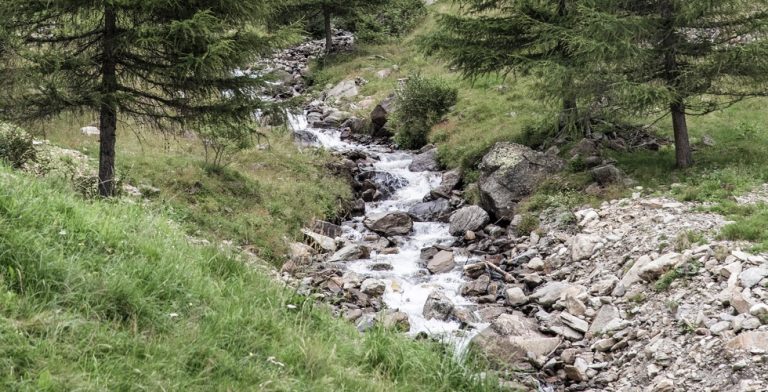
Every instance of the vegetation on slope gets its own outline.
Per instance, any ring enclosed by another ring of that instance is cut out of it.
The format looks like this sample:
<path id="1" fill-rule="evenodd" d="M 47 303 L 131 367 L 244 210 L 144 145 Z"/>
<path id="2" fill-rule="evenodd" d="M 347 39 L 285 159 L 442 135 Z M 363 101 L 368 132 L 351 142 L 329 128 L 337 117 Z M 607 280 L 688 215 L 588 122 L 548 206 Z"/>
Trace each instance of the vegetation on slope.
<path id="1" fill-rule="evenodd" d="M 217 248 L 190 246 L 181 230 L 163 214 L 126 201 L 96 202 L 84 201 L 62 182 L 42 181 L 0 167 L 0 356 L 3 370 L 0 382 L 3 390 L 238 390 L 280 391 L 491 390 L 433 343 L 417 342 L 384 330 L 361 335 L 353 327 L 275 283 L 263 270 Z"/>

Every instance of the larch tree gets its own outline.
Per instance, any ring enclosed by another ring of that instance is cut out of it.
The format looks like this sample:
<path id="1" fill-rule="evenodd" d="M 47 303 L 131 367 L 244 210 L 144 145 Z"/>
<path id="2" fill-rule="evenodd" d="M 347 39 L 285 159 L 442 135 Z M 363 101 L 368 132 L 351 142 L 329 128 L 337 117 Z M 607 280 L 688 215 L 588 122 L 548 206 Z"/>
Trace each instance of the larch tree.
<path id="1" fill-rule="evenodd" d="M 586 62 L 593 60 L 576 51 L 576 41 L 581 38 L 580 0 L 458 0 L 460 13 L 440 15 L 437 31 L 422 38 L 422 44 L 427 53 L 443 58 L 469 78 L 490 74 L 533 75 L 545 99 L 556 98 L 562 105 L 560 128 L 579 126 L 578 100 L 584 96 L 587 79 L 582 69 Z"/>
<path id="2" fill-rule="evenodd" d="M 648 115 L 652 113 L 671 115 L 676 153 L 676 163 L 679 168 L 687 168 L 693 164 L 687 121 L 687 115 L 699 115 L 709 113 L 751 96 L 765 96 L 768 90 L 768 1 L 718 0 L 697 1 L 677 0 L 593 0 L 587 5 L 598 19 L 606 22 L 595 26 L 596 36 L 613 37 L 603 44 L 623 49 L 614 50 L 619 55 L 612 59 L 612 68 L 622 77 L 613 81 L 613 101 L 620 109 Z M 629 43 L 632 50 L 625 50 Z"/>
<path id="3" fill-rule="evenodd" d="M 259 27 L 274 4 L 270 1 L 248 0 L 192 0 L 183 2 L 172 0 L 3 0 L 0 4 L 0 30 L 8 41 L 6 65 L 19 82 L 11 89 L 3 91 L 3 116 L 24 120 L 45 118 L 69 111 L 96 111 L 99 116 L 100 141 L 99 164 L 99 193 L 104 196 L 115 195 L 115 162 L 116 132 L 119 119 L 132 118 L 160 125 L 195 122 L 240 127 L 252 123 L 254 112 L 264 104 L 255 93 L 264 80 L 234 73 L 235 68 L 248 66 L 260 55 L 272 50 L 280 35 L 267 33 Z"/>

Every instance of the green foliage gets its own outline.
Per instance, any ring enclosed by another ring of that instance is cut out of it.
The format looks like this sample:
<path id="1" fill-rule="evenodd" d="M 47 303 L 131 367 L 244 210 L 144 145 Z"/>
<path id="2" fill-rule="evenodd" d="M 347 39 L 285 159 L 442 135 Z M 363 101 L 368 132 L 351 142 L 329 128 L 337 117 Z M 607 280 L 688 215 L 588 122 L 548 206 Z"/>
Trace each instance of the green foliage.
<path id="1" fill-rule="evenodd" d="M 451 87 L 442 79 L 427 78 L 417 74 L 409 77 L 402 88 L 397 91 L 397 107 L 394 118 L 396 133 L 395 140 L 402 148 L 417 149 L 422 147 L 428 143 L 428 135 L 434 125 L 438 123 L 457 101 L 458 91 L 455 87 Z"/>
<path id="2" fill-rule="evenodd" d="M 34 146 L 32 136 L 19 127 L 8 123 L 0 123 L 0 159 L 15 168 L 20 168 L 28 162 L 36 160 L 36 150 Z"/>
<path id="3" fill-rule="evenodd" d="M 206 163 L 216 166 L 223 166 L 225 159 L 233 160 L 235 154 L 254 146 L 254 136 L 260 139 L 267 136 L 260 132 L 254 130 L 254 127 L 246 123 L 242 124 L 202 124 L 197 130 L 197 135 L 201 140 L 205 153 L 205 159 Z"/>
<path id="4" fill-rule="evenodd" d="M 383 43 L 401 37 L 409 32 L 421 21 L 426 17 L 427 10 L 423 0 L 390 0 L 383 4 L 367 9 L 359 10 L 352 16 L 346 18 L 339 26 L 355 33 L 357 40 L 366 43 Z"/>
<path id="5" fill-rule="evenodd" d="M 191 246 L 186 236 L 163 213 L 152 211 L 141 205 L 117 200 L 91 202 L 82 200 L 61 183 L 42 182 L 0 167 L 0 364 L 4 370 L 0 375 L 2 390 L 184 390 L 357 391 L 434 390 L 490 391 L 499 389 L 492 376 L 481 379 L 474 363 L 457 364 L 451 352 L 436 343 L 415 341 L 385 330 L 363 336 L 352 326 L 274 281 L 259 262 L 214 246 L 206 247 Z"/>
<path id="6" fill-rule="evenodd" d="M 763 251 L 768 250 L 768 205 L 764 204 L 760 204 L 744 206 L 733 203 L 721 203 L 714 211 L 725 215 L 734 222 L 722 228 L 720 237 L 724 239 L 737 241 L 739 240 L 755 242 L 754 251 Z"/>
<path id="7" fill-rule="evenodd" d="M 532 214 L 524 214 L 521 219 L 516 228 L 515 231 L 518 236 L 526 236 L 539 229 L 540 225 L 540 221 L 538 217 Z"/>

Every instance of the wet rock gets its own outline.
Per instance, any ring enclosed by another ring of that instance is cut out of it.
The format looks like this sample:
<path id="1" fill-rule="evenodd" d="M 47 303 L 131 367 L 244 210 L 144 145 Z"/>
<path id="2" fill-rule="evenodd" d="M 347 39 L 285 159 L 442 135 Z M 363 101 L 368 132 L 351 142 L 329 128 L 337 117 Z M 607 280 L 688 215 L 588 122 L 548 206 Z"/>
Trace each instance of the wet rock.
<path id="1" fill-rule="evenodd" d="M 436 171 L 440 171 L 440 166 L 437 160 L 437 149 L 433 148 L 423 153 L 414 156 L 412 163 L 409 166 L 409 170 L 413 172 Z"/>
<path id="2" fill-rule="evenodd" d="M 599 184 L 603 186 L 614 184 L 622 184 L 625 178 L 624 174 L 617 168 L 613 164 L 605 165 L 593 168 L 590 172 L 594 180 Z"/>
<path id="3" fill-rule="evenodd" d="M 356 117 L 350 117 L 341 124 L 341 128 L 348 128 L 352 132 L 357 134 L 362 133 L 365 129 L 365 123 L 363 120 Z"/>
<path id="4" fill-rule="evenodd" d="M 413 230 L 413 220 L 407 213 L 401 212 L 385 213 L 372 214 L 365 218 L 364 223 L 365 227 L 372 231 L 386 236 L 401 235 L 407 235 Z"/>
<path id="5" fill-rule="evenodd" d="M 379 296 L 383 295 L 386 289 L 386 285 L 384 281 L 376 279 L 367 279 L 362 282 L 361 287 L 361 291 L 368 295 L 375 296 Z"/>
<path id="6" fill-rule="evenodd" d="M 757 267 L 744 270 L 739 276 L 739 281 L 742 287 L 747 288 L 751 288 L 755 286 L 764 278 L 768 276 L 768 269 L 764 268 Z"/>
<path id="7" fill-rule="evenodd" d="M 409 209 L 409 213 L 416 222 L 432 222 L 436 221 L 443 222 L 447 222 L 451 214 L 452 208 L 449 201 L 445 199 L 439 199 L 427 202 L 419 203 Z"/>
<path id="8" fill-rule="evenodd" d="M 439 251 L 427 264 L 427 268 L 431 273 L 436 274 L 448 272 L 454 269 L 456 265 L 454 259 L 453 252 L 447 251 Z"/>
<path id="9" fill-rule="evenodd" d="M 329 262 L 338 262 L 365 259 L 370 256 L 370 251 L 368 247 L 361 245 L 354 244 L 346 246 L 339 250 L 330 257 Z"/>
<path id="10" fill-rule="evenodd" d="M 317 135 L 309 131 L 305 130 L 298 130 L 293 133 L 295 143 L 302 147 L 309 147 L 318 145 L 319 141 Z"/>
<path id="11" fill-rule="evenodd" d="M 430 294 L 425 303 L 423 310 L 423 316 L 428 320 L 432 319 L 443 320 L 447 320 L 451 315 L 454 309 L 454 305 L 451 301 L 445 294 L 445 293 L 439 290 L 435 290 Z"/>
<path id="12" fill-rule="evenodd" d="M 477 231 L 483 228 L 490 220 L 488 213 L 485 210 L 478 206 L 468 206 L 454 212 L 449 219 L 450 225 L 449 232 L 455 236 L 462 236 L 467 231 Z"/>
<path id="13" fill-rule="evenodd" d="M 376 316 L 378 321 L 380 322 L 384 328 L 398 330 L 396 331 L 406 332 L 410 330 L 410 324 L 408 315 L 406 313 L 390 309 L 383 311 Z"/>
<path id="14" fill-rule="evenodd" d="M 316 233 L 332 238 L 340 237 L 343 233 L 343 229 L 339 226 L 328 222 L 319 220 L 315 220 L 311 226 L 311 230 Z"/>
<path id="15" fill-rule="evenodd" d="M 461 180 L 461 174 L 459 170 L 452 170 L 443 173 L 442 178 L 441 184 L 435 189 L 431 191 L 432 196 L 438 198 L 450 199 L 451 192 L 460 184 Z"/>
<path id="16" fill-rule="evenodd" d="M 385 263 L 378 263 L 371 265 L 370 269 L 372 270 L 370 271 L 390 271 L 394 269 L 394 268 L 391 264 Z"/>
<path id="17" fill-rule="evenodd" d="M 480 296 L 488 294 L 488 288 L 491 281 L 489 274 L 481 275 L 481 276 L 475 280 L 464 284 L 461 289 L 461 294 L 464 296 Z"/>
<path id="18" fill-rule="evenodd" d="M 514 213 L 514 209 L 517 203 L 534 192 L 544 178 L 563 169 L 565 163 L 557 157 L 538 152 L 522 145 L 502 142 L 495 145 L 489 153 L 485 155 L 480 166 L 481 174 L 478 184 L 480 194 L 481 206 L 497 218 L 512 220 Z"/>

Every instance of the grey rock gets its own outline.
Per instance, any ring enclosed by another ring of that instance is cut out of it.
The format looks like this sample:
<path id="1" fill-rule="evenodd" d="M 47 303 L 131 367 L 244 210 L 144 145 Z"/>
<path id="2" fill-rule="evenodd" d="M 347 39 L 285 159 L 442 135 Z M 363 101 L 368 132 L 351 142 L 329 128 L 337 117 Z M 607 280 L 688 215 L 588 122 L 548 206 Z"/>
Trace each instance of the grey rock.
<path id="1" fill-rule="evenodd" d="M 582 333 L 586 333 L 590 327 L 588 322 L 573 315 L 567 312 L 561 312 L 560 317 L 561 321 L 567 326 L 577 331 Z"/>
<path id="2" fill-rule="evenodd" d="M 352 244 L 344 247 L 333 254 L 329 260 L 331 262 L 336 262 L 358 260 L 368 258 L 370 255 L 370 251 L 368 247 L 361 245 Z"/>
<path id="3" fill-rule="evenodd" d="M 512 220 L 516 204 L 536 190 L 544 178 L 563 169 L 566 164 L 558 157 L 535 151 L 525 146 L 503 142 L 495 144 L 489 153 L 485 155 L 480 166 L 481 175 L 478 181 L 480 193 L 481 206 L 497 218 Z"/>
<path id="4" fill-rule="evenodd" d="M 410 208 L 408 212 L 416 222 L 431 222 L 436 221 L 443 222 L 447 222 L 451 214 L 451 203 L 446 199 L 439 199 L 427 202 L 419 203 Z"/>
<path id="5" fill-rule="evenodd" d="M 423 309 L 423 316 L 428 320 L 432 319 L 443 320 L 447 320 L 451 315 L 454 309 L 454 305 L 450 299 L 440 290 L 435 290 L 428 296 Z"/>
<path id="6" fill-rule="evenodd" d="M 437 148 L 433 148 L 425 152 L 414 156 L 412 163 L 409 166 L 409 170 L 413 172 L 436 171 L 440 171 L 440 166 L 437 160 Z"/>
<path id="7" fill-rule="evenodd" d="M 403 332 L 406 332 L 410 330 L 410 324 L 408 315 L 406 313 L 390 309 L 388 309 L 379 313 L 376 317 L 383 327 L 388 329 L 392 329 Z"/>
<path id="8" fill-rule="evenodd" d="M 533 369 L 528 359 L 529 355 L 535 358 L 551 354 L 562 342 L 559 338 L 545 336 L 534 329 L 528 327 L 526 322 L 522 322 L 513 328 L 514 323 L 504 323 L 511 327 L 505 330 L 516 334 L 504 335 L 499 333 L 493 325 L 486 328 L 469 343 L 479 352 L 483 354 L 493 363 L 504 366 L 509 366 L 520 369 Z M 520 326 L 520 330 L 515 329 Z"/>
<path id="9" fill-rule="evenodd" d="M 518 287 L 513 287 L 506 290 L 505 293 L 506 300 L 505 303 L 511 306 L 520 306 L 525 304 L 528 302 L 528 298 L 522 289 Z"/>
<path id="10" fill-rule="evenodd" d="M 768 269 L 759 267 L 755 267 L 744 270 L 739 276 L 739 280 L 743 288 L 751 288 L 758 284 L 762 279 L 768 276 Z"/>
<path id="11" fill-rule="evenodd" d="M 401 212 L 395 212 L 389 213 L 385 212 L 383 213 L 374 214 L 365 218 L 364 223 L 365 227 L 372 231 L 386 236 L 401 235 L 407 235 L 413 230 L 413 220 L 407 213 Z"/>
<path id="12" fill-rule="evenodd" d="M 308 240 L 310 244 L 324 251 L 333 252 L 337 251 L 337 246 L 335 240 L 332 238 L 315 233 L 307 229 L 303 229 L 302 232 Z"/>
<path id="13" fill-rule="evenodd" d="M 484 295 L 488 293 L 488 287 L 491 281 L 489 275 L 486 274 L 481 276 L 475 280 L 464 284 L 461 289 L 461 294 L 465 296 L 480 296 Z"/>
<path id="14" fill-rule="evenodd" d="M 595 181 L 602 186 L 614 184 L 621 184 L 625 181 L 625 176 L 622 171 L 617 168 L 611 164 L 600 166 L 591 169 L 590 173 Z"/>
<path id="15" fill-rule="evenodd" d="M 594 235 L 589 235 L 581 234 L 574 237 L 571 241 L 571 255 L 572 261 L 579 261 L 586 260 L 592 257 L 598 244 L 599 244 L 601 239 Z"/>
<path id="16" fill-rule="evenodd" d="M 577 295 L 585 290 L 583 287 L 560 281 L 552 281 L 538 288 L 530 297 L 533 300 L 544 306 L 550 306 L 561 299 L 564 300 L 567 294 Z"/>
<path id="17" fill-rule="evenodd" d="M 305 147 L 309 147 L 318 145 L 319 141 L 317 135 L 309 131 L 305 130 L 298 130 L 294 132 L 294 142 L 300 146 Z"/>
<path id="18" fill-rule="evenodd" d="M 638 273 L 641 278 L 649 281 L 653 281 L 657 279 L 666 272 L 679 265 L 682 261 L 681 255 L 677 253 L 670 253 L 661 256 L 644 265 L 639 269 Z"/>
<path id="19" fill-rule="evenodd" d="M 390 95 L 376 106 L 371 113 L 370 117 L 372 126 L 371 135 L 375 137 L 390 137 L 392 135 L 385 127 L 389 119 L 390 114 L 394 111 L 396 99 L 394 95 Z"/>
<path id="20" fill-rule="evenodd" d="M 379 296 L 383 295 L 386 289 L 386 284 L 382 280 L 374 279 L 369 278 L 363 281 L 361 285 L 361 291 L 368 295 L 375 296 Z"/>
<path id="21" fill-rule="evenodd" d="M 99 136 L 100 134 L 100 130 L 98 127 L 92 126 L 87 126 L 80 129 L 81 134 L 85 135 L 86 136 Z"/>
<path id="22" fill-rule="evenodd" d="M 598 312 L 594 318 L 589 328 L 588 332 L 595 334 L 602 333 L 606 327 L 612 320 L 620 318 L 620 314 L 618 308 L 613 305 L 603 305 Z"/>
<path id="23" fill-rule="evenodd" d="M 436 274 L 448 272 L 454 269 L 456 265 L 454 259 L 453 252 L 447 251 L 439 251 L 427 264 L 427 268 L 431 273 Z"/>
<path id="24" fill-rule="evenodd" d="M 454 212 L 449 219 L 450 225 L 449 232 L 455 236 L 463 236 L 468 231 L 477 231 L 484 227 L 491 220 L 488 214 L 485 210 L 478 206 L 468 206 Z"/>
<path id="25" fill-rule="evenodd" d="M 732 351 L 750 351 L 755 350 L 768 351 L 768 331 L 753 331 L 744 333 L 732 339 L 726 344 L 726 348 Z"/>
<path id="26" fill-rule="evenodd" d="M 326 94 L 327 98 L 334 100 L 338 100 L 342 98 L 353 98 L 359 94 L 359 90 L 357 84 L 354 80 L 346 80 L 340 82 L 330 90 Z"/>

